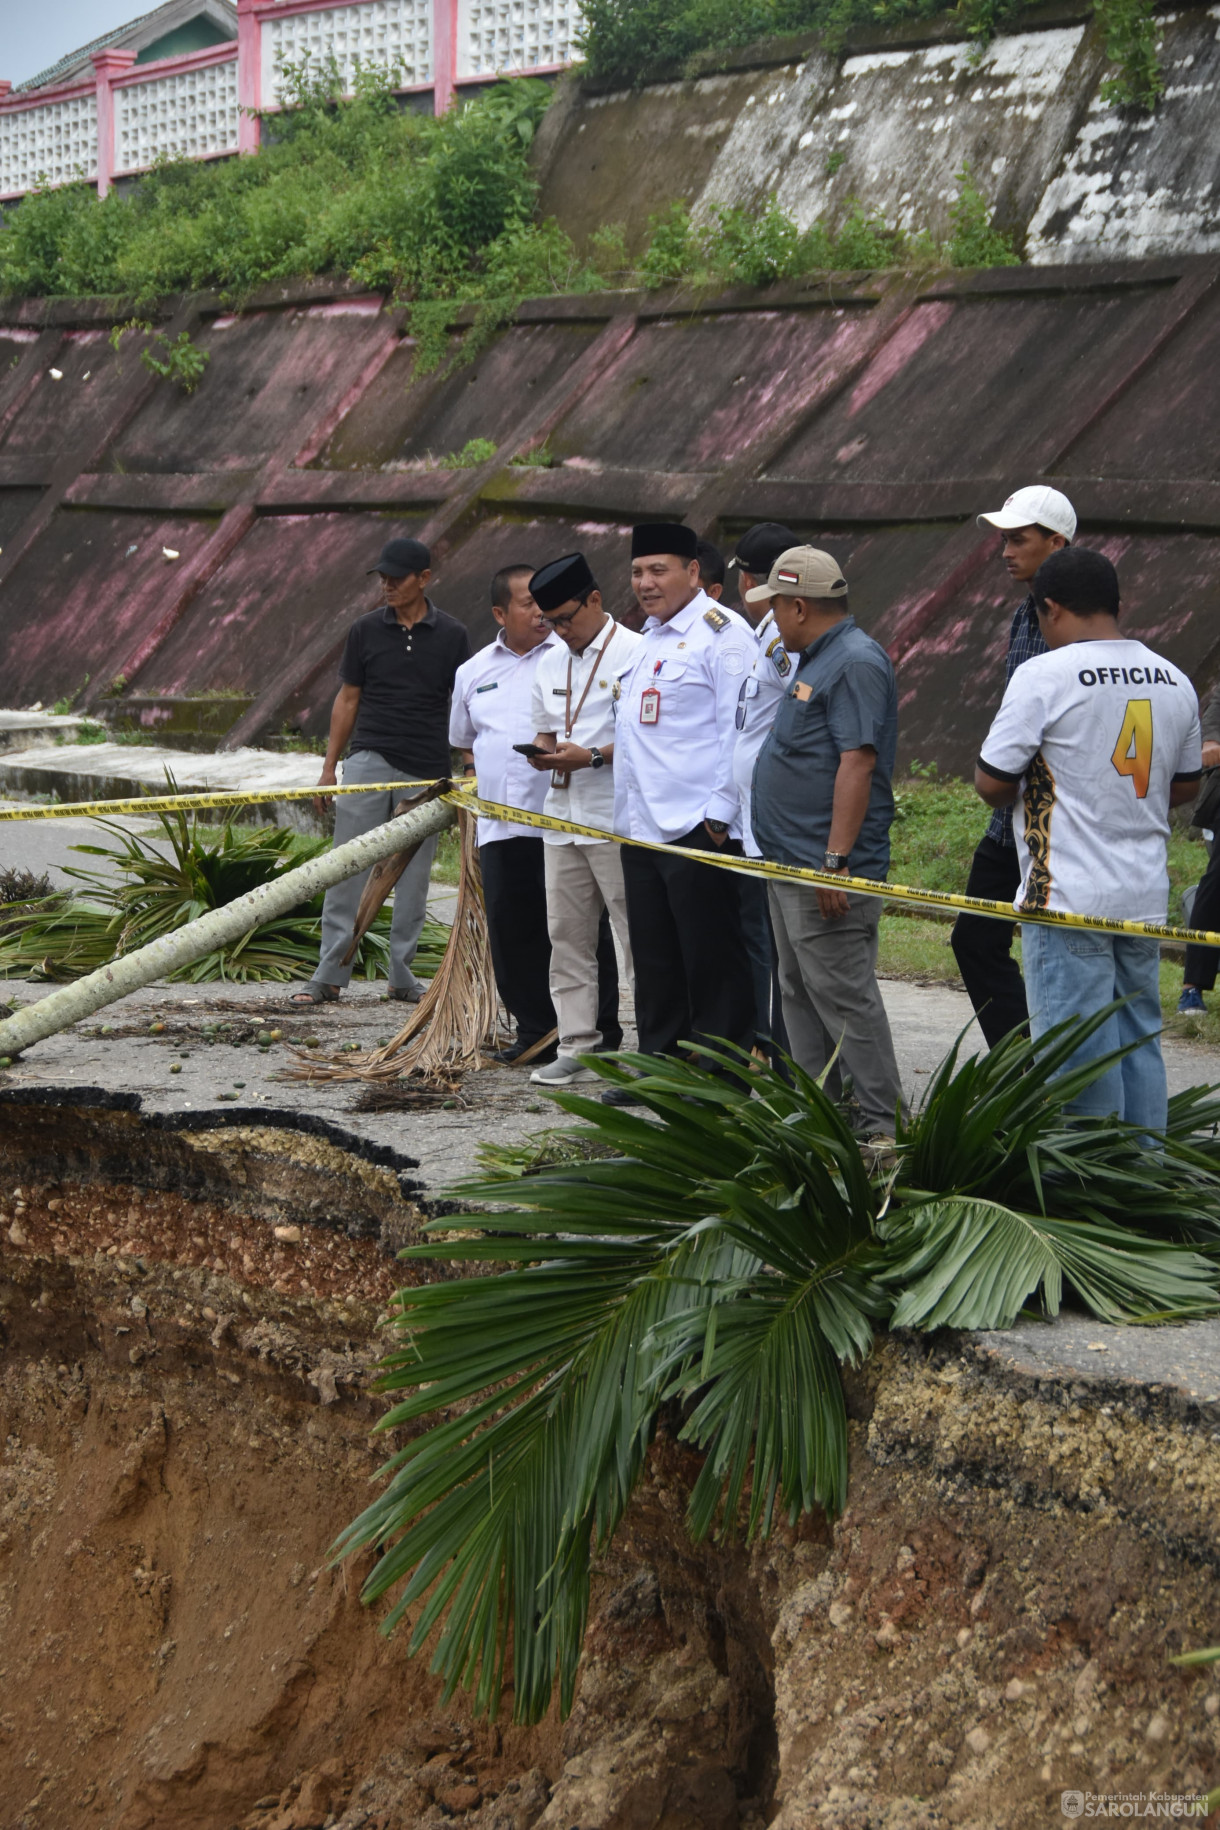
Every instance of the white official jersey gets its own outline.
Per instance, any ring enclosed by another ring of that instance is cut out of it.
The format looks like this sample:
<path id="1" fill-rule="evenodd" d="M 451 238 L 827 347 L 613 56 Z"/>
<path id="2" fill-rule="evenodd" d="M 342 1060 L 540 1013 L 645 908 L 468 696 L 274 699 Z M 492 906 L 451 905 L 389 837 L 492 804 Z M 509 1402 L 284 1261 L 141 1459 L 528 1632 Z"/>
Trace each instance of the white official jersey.
<path id="1" fill-rule="evenodd" d="M 1022 782 L 1013 820 L 1023 876 L 1015 908 L 1056 910 L 1157 923 L 1165 921 L 1168 895 L 1167 850 L 1170 788 L 1174 780 L 1197 780 L 1201 769 L 1201 740 L 1197 696 L 1183 671 L 1136 640 L 1080 641 L 1028 660 L 1014 673 L 980 756 L 980 768 L 1000 779 Z"/>
<path id="2" fill-rule="evenodd" d="M 629 669 L 619 677 L 615 732 L 615 830 L 627 837 L 668 843 L 697 828 L 706 817 L 728 823 L 731 837 L 741 837 L 738 795 L 733 773 L 738 691 L 754 660 L 754 633 L 744 618 L 700 592 L 667 623 L 649 619 Z"/>
<path id="3" fill-rule="evenodd" d="M 743 848 L 747 856 L 758 857 L 762 854 L 754 840 L 750 818 L 751 792 L 755 763 L 773 723 L 779 703 L 789 690 L 799 656 L 792 656 L 784 647 L 772 611 L 768 610 L 753 632 L 756 651 L 752 669 L 740 686 L 735 719 L 737 736 L 734 749 L 733 774 L 739 797 Z"/>
<path id="4" fill-rule="evenodd" d="M 485 799 L 541 813 L 550 777 L 533 769 L 528 760 L 511 748 L 514 743 L 531 743 L 536 729 L 531 720 L 532 691 L 536 670 L 544 655 L 562 644 L 553 633 L 527 654 L 519 657 L 507 646 L 501 629 L 494 640 L 459 668 L 454 680 L 449 736 L 451 746 L 474 751 L 478 791 Z M 513 837 L 538 836 L 537 828 L 481 817 L 478 822 L 479 845 Z"/>

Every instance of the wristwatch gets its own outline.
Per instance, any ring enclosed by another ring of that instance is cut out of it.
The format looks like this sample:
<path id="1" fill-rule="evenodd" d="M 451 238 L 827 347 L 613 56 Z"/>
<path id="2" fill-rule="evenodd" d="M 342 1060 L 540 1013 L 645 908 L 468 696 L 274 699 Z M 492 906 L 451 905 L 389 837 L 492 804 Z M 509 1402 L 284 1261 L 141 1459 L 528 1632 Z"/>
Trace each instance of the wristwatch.
<path id="1" fill-rule="evenodd" d="M 606 760 L 600 749 L 596 747 L 591 747 L 589 752 L 590 758 L 590 767 L 596 770 L 604 766 Z"/>
<path id="2" fill-rule="evenodd" d="M 850 860 L 848 855 L 827 850 L 824 859 L 824 869 L 828 872 L 837 873 L 847 869 Z"/>
<path id="3" fill-rule="evenodd" d="M 706 818 L 704 823 L 709 832 L 716 835 L 726 834 L 729 829 L 728 823 L 710 818 Z"/>

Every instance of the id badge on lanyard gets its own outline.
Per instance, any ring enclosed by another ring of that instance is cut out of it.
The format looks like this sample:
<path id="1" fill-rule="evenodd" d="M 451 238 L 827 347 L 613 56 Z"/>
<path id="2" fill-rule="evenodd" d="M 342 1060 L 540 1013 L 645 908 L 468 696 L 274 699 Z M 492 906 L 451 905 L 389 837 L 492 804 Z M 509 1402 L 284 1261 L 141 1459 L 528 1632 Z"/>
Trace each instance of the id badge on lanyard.
<path id="1" fill-rule="evenodd" d="M 659 690 L 653 685 L 644 689 L 640 699 L 639 722 L 643 725 L 656 725 L 659 721 L 661 697 Z"/>

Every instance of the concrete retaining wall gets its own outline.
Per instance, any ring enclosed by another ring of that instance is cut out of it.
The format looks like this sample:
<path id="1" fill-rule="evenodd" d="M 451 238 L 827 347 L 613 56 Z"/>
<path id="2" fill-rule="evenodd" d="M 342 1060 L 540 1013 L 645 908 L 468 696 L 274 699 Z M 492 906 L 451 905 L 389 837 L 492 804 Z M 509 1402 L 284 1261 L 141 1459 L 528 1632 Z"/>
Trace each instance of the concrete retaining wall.
<path id="1" fill-rule="evenodd" d="M 1220 670 L 1220 425 L 1213 383 L 1220 355 L 1220 260 L 1198 256 L 1154 262 L 853 279 L 700 298 L 617 294 L 534 302 L 470 365 L 415 382 L 402 313 L 314 286 L 266 296 L 236 320 L 211 299 L 183 300 L 166 327 L 191 329 L 213 359 L 189 398 L 110 347 L 101 303 L 29 304 L 0 313 L 0 646 L 9 704 L 48 703 L 87 684 L 78 705 L 94 706 L 120 673 L 139 697 L 242 692 L 255 699 L 223 741 L 232 750 L 290 722 L 324 730 L 346 627 L 376 600 L 364 574 L 390 534 L 418 533 L 434 551 L 437 601 L 489 639 L 488 579 L 509 560 L 539 564 L 578 545 L 588 550 L 613 606 L 628 602 L 628 525 L 638 517 L 678 515 L 727 543 L 754 519 L 781 519 L 841 557 L 860 621 L 888 644 L 901 673 L 904 752 L 958 771 L 970 766 L 997 699 L 1012 592 L 973 516 L 1021 484 L 1047 478 L 1073 497 L 1085 539 L 1119 563 L 1129 623 L 1207 688 Z M 438 469 L 433 461 L 478 435 L 498 444 L 497 457 L 477 470 Z M 512 462 L 546 444 L 550 468 Z"/>
<path id="2" fill-rule="evenodd" d="M 1152 116 L 1111 105 L 1100 94 L 1116 67 L 1107 58 L 1103 32 L 1086 8 L 1055 4 L 1033 9 L 983 51 L 941 19 L 883 33 L 857 34 L 834 56 L 808 37 L 724 58 L 721 70 L 686 83 L 653 84 L 631 93 L 587 94 L 572 77 L 545 128 L 544 207 L 577 234 L 617 219 L 627 225 L 634 252 L 644 239 L 648 215 L 680 197 L 704 220 L 716 204 L 757 208 L 772 194 L 800 225 L 840 219 L 854 198 L 907 229 L 948 236 L 956 173 L 968 159 L 977 183 L 1029 259 L 1042 265 L 1220 251 L 1220 137 L 1215 130 L 1220 58 L 1220 7 L 1193 7 L 1160 13 L 1158 24 L 1165 93 Z"/>

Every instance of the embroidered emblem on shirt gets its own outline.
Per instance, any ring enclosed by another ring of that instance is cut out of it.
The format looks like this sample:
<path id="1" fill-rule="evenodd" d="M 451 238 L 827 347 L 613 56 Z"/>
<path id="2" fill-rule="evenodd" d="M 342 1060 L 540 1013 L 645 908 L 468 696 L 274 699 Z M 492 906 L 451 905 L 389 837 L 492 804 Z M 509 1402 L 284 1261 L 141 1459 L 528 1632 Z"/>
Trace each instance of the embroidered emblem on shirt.
<path id="1" fill-rule="evenodd" d="M 724 666 L 725 672 L 731 675 L 741 674 L 744 670 L 744 658 L 740 653 L 733 651 L 724 656 Z"/>
<path id="2" fill-rule="evenodd" d="M 729 626 L 730 620 L 727 614 L 715 608 L 711 608 L 703 613 L 703 619 L 717 635 Z"/>
<path id="3" fill-rule="evenodd" d="M 777 672 L 784 679 L 790 671 L 791 663 L 788 653 L 784 647 L 781 638 L 777 636 L 765 651 L 767 658 L 771 660 Z"/>

